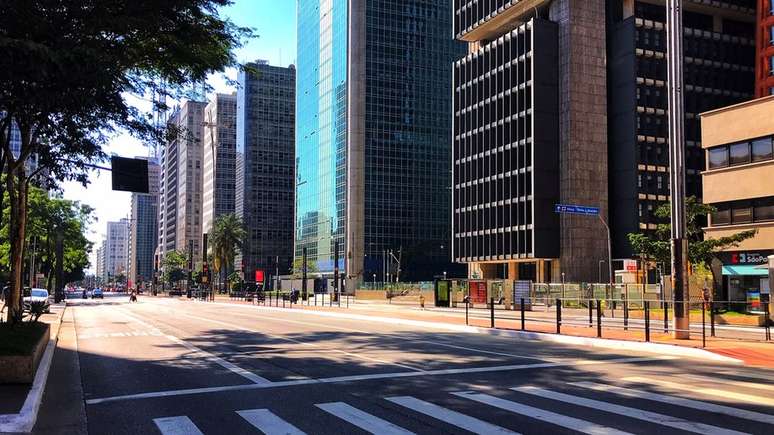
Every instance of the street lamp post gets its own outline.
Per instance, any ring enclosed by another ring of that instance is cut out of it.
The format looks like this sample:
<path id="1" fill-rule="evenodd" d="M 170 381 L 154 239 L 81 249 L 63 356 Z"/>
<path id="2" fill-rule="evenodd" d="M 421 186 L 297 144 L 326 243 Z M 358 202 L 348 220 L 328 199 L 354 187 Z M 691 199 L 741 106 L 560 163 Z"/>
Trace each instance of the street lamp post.
<path id="1" fill-rule="evenodd" d="M 686 299 L 686 263 L 687 249 L 685 209 L 685 178 L 684 133 L 685 128 L 683 90 L 684 83 L 683 70 L 683 43 L 682 0 L 667 0 L 667 50 L 668 128 L 670 176 L 671 238 L 670 236 L 672 285 L 674 297 L 674 339 L 689 339 L 690 335 Z"/>

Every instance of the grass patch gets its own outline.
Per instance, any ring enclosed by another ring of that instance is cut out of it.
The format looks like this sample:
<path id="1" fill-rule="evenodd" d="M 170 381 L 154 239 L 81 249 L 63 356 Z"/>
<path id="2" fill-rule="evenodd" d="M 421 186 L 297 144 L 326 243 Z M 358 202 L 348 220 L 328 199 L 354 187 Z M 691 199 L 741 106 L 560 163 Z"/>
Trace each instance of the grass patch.
<path id="1" fill-rule="evenodd" d="M 18 356 L 31 355 L 35 347 L 47 329 L 49 325 L 41 322 L 36 322 L 30 323 L 26 322 L 11 329 L 7 323 L 0 324 L 0 356 Z"/>

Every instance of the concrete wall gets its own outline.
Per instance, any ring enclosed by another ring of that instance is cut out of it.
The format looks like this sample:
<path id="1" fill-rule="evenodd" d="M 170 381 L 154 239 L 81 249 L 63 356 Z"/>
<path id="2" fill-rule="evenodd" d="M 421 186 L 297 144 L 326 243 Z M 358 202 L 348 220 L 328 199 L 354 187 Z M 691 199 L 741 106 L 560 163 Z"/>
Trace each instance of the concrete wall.
<path id="1" fill-rule="evenodd" d="M 774 134 L 774 96 L 764 98 L 704 113 L 701 115 L 702 129 L 702 147 L 706 149 L 715 146 Z"/>
<path id="2" fill-rule="evenodd" d="M 600 207 L 603 216 L 607 219 L 608 203 L 607 89 L 605 14 L 605 0 L 557 0 L 550 6 L 550 20 L 559 23 L 560 193 L 560 202 Z M 561 220 L 561 233 L 560 240 L 562 269 L 568 281 L 596 281 L 598 261 L 607 258 L 607 241 L 604 226 L 595 218 L 582 216 L 562 215 Z"/>
<path id="3" fill-rule="evenodd" d="M 774 159 L 754 164 L 720 169 L 710 171 L 703 173 L 703 201 L 710 204 L 728 201 L 774 196 Z M 769 116 L 774 117 L 774 109 Z"/>

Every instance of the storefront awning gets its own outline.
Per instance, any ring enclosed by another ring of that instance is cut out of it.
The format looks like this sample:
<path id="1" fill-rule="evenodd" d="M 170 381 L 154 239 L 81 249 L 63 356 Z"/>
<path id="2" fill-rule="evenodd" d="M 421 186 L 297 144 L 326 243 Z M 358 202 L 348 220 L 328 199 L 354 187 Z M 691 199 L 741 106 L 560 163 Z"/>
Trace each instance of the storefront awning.
<path id="1" fill-rule="evenodd" d="M 754 265 L 736 265 L 732 266 L 722 266 L 722 275 L 745 276 L 768 276 L 768 270 L 764 268 L 760 268 Z"/>

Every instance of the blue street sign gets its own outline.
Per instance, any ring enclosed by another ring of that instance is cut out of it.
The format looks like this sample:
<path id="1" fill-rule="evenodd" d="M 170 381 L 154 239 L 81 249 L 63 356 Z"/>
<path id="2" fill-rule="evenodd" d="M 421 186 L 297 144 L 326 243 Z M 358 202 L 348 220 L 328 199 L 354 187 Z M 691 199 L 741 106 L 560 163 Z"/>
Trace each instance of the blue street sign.
<path id="1" fill-rule="evenodd" d="M 598 216 L 600 213 L 600 209 L 597 207 L 592 207 L 576 205 L 571 205 L 555 204 L 555 212 L 562 214 L 570 214 L 593 215 Z"/>

